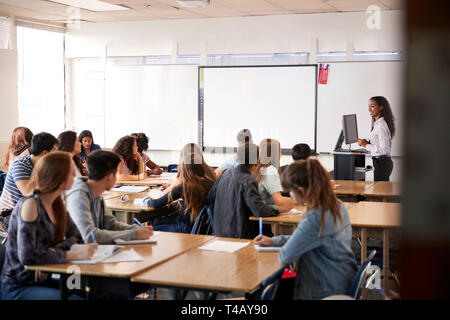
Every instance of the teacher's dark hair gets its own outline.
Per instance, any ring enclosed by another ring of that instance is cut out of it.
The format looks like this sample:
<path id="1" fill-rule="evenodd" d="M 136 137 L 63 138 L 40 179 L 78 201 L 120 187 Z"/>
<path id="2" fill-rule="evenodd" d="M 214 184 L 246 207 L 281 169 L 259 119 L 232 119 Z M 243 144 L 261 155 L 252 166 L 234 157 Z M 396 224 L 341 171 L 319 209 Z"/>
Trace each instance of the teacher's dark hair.
<path id="1" fill-rule="evenodd" d="M 396 129 L 395 128 L 395 118 L 393 115 L 392 110 L 388 101 L 385 97 L 381 96 L 375 96 L 371 98 L 370 99 L 370 100 L 374 100 L 378 105 L 378 106 L 382 106 L 383 108 L 381 111 L 381 116 L 383 117 L 387 124 L 391 134 L 391 137 L 394 137 Z"/>

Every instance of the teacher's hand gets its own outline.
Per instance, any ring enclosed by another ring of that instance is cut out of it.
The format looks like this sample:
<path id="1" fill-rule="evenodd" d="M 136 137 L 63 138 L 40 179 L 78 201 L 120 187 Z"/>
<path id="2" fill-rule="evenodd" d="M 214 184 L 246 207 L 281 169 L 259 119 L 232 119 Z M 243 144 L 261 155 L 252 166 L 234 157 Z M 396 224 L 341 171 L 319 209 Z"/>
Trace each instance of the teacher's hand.
<path id="1" fill-rule="evenodd" d="M 368 142 L 367 140 L 358 138 L 358 143 L 360 146 L 367 147 L 365 146 L 369 143 Z"/>

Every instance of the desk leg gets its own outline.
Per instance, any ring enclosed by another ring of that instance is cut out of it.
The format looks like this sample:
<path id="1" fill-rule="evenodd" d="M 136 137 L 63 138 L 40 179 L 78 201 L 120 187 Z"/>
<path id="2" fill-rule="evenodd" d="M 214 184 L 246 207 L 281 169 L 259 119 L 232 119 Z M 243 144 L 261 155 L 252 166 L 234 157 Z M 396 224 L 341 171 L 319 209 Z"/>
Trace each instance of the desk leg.
<path id="1" fill-rule="evenodd" d="M 274 224 L 272 224 L 272 232 L 274 236 L 276 236 L 280 235 L 280 225 L 276 223 Z"/>
<path id="2" fill-rule="evenodd" d="M 389 276 L 390 272 L 389 267 L 390 263 L 389 258 L 389 229 L 383 229 L 383 284 L 386 297 L 389 297 Z"/>
<path id="3" fill-rule="evenodd" d="M 361 264 L 363 264 L 367 257 L 367 229 L 365 228 L 361 228 Z"/>
<path id="4" fill-rule="evenodd" d="M 67 283 L 68 275 L 66 274 L 60 274 L 60 290 L 61 300 L 68 300 L 69 292 L 68 293 Z"/>

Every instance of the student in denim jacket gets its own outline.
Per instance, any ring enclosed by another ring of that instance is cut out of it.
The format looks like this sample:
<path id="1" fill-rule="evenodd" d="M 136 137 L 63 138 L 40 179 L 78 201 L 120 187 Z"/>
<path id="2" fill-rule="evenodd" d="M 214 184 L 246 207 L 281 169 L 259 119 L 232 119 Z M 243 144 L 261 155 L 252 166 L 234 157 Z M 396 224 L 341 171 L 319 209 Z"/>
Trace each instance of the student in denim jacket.
<path id="1" fill-rule="evenodd" d="M 309 159 L 301 160 L 290 165 L 282 175 L 282 185 L 299 203 L 307 206 L 307 211 L 292 235 L 283 235 L 271 238 L 263 236 L 261 240 L 258 235 L 254 240 L 255 244 L 265 246 L 283 246 L 279 252 L 279 259 L 282 264 L 290 264 L 298 260 L 298 270 L 294 295 L 295 299 L 322 299 L 328 296 L 347 293 L 357 270 L 355 258 L 351 248 L 351 237 L 352 231 L 348 213 L 343 203 L 338 200 L 332 188 L 328 173 L 316 159 Z"/>

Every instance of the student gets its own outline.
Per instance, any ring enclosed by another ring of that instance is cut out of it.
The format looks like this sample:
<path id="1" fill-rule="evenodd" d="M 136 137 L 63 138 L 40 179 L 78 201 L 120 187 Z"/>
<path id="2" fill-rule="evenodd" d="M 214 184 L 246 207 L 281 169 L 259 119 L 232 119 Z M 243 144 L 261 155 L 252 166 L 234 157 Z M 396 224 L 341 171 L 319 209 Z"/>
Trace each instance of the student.
<path id="1" fill-rule="evenodd" d="M 31 145 L 32 137 L 33 139 L 33 134 L 29 128 L 23 127 L 18 127 L 14 129 L 7 151 L 5 155 L 5 159 L 4 166 L 8 167 L 13 164 L 16 159 L 26 156 L 30 155 L 29 149 Z"/>
<path id="2" fill-rule="evenodd" d="M 139 154 L 137 145 L 135 137 L 129 136 L 124 136 L 118 140 L 113 149 L 113 152 L 117 153 L 120 157 L 121 161 L 118 166 L 117 177 L 117 181 L 136 180 L 141 180 L 145 179 L 146 174 L 145 173 L 143 160 Z"/>
<path id="3" fill-rule="evenodd" d="M 300 143 L 295 145 L 292 149 L 292 157 L 294 161 L 300 160 L 304 160 L 308 159 L 311 155 L 311 150 L 308 144 Z M 283 173 L 288 166 L 289 165 L 285 165 L 280 168 L 281 173 Z"/>
<path id="4" fill-rule="evenodd" d="M 0 197 L 1 226 L 5 232 L 8 230 L 8 224 L 10 215 L 16 204 L 21 198 L 31 193 L 34 186 L 30 183 L 30 179 L 33 169 L 40 158 L 41 159 L 46 154 L 55 150 L 58 143 L 57 139 L 49 133 L 42 132 L 33 136 L 30 151 L 31 155 L 20 158 L 13 163 L 9 169 L 7 175 L 3 191 Z"/>
<path id="5" fill-rule="evenodd" d="M 150 238 L 153 234 L 151 226 L 137 227 L 137 225 L 130 225 L 118 221 L 111 211 L 105 204 L 102 194 L 105 190 L 110 190 L 115 184 L 118 165 L 121 161 L 118 155 L 110 151 L 97 150 L 88 156 L 87 160 L 88 170 L 88 177 L 80 177 L 76 178 L 74 183 L 67 195 L 66 205 L 71 217 L 78 228 L 82 236 L 85 243 L 91 242 L 91 232 L 94 232 L 95 239 L 98 243 L 103 244 L 113 243 L 115 239 L 132 240 L 142 240 Z"/>
<path id="6" fill-rule="evenodd" d="M 283 189 L 281 185 L 280 178 L 279 166 L 281 155 L 280 143 L 274 139 L 263 139 L 259 146 L 259 162 L 253 175 L 258 183 L 258 192 L 264 202 L 271 205 L 276 205 L 280 213 L 288 212 L 293 208 L 294 202 L 292 198 L 282 196 Z"/>
<path id="7" fill-rule="evenodd" d="M 148 198 L 144 202 L 149 206 L 155 208 L 160 208 L 177 199 L 183 199 L 182 203 L 178 207 L 179 213 L 174 220 L 172 217 L 155 220 L 155 230 L 190 233 L 193 225 L 198 215 L 206 203 L 206 198 L 216 179 L 214 172 L 204 161 L 201 149 L 195 143 L 189 143 L 183 147 L 180 157 L 180 161 L 178 167 L 178 176 L 176 182 L 168 188 L 163 196 L 157 199 Z"/>
<path id="8" fill-rule="evenodd" d="M 258 223 L 253 221 L 249 221 L 250 215 L 264 217 L 278 215 L 279 211 L 273 206 L 265 204 L 258 192 L 258 183 L 252 175 L 255 171 L 258 161 L 258 148 L 255 144 L 247 143 L 238 148 L 237 156 L 238 166 L 234 168 L 226 170 L 218 179 L 208 195 L 208 202 L 214 204 L 214 221 L 215 235 L 221 237 L 227 237 L 251 239 L 259 233 Z"/>
<path id="9" fill-rule="evenodd" d="M 369 141 L 358 138 L 358 144 L 370 151 L 373 160 L 374 174 L 374 181 L 388 181 L 393 169 L 393 162 L 390 156 L 392 143 L 392 139 L 395 134 L 395 120 L 389 102 L 385 97 L 380 96 L 376 96 L 369 99 L 369 112 L 372 119 L 372 125 L 373 125 Z"/>
<path id="10" fill-rule="evenodd" d="M 70 250 L 72 245 L 81 241 L 80 235 L 76 227 L 68 215 L 61 196 L 64 191 L 70 189 L 75 177 L 75 166 L 70 156 L 64 152 L 54 152 L 44 156 L 36 165 L 32 179 L 36 188 L 33 193 L 20 200 L 17 204 L 11 216 L 9 231 L 9 236 L 6 247 L 6 257 L 1 276 L 2 285 L 1 290 L 2 299 L 9 300 L 55 300 L 60 299 L 60 290 L 48 287 L 45 280 L 50 278 L 46 273 L 32 271 L 24 269 L 26 265 L 52 264 L 69 263 L 73 260 L 89 259 L 98 247 L 97 243 L 79 246 L 78 250 Z"/>
<path id="11" fill-rule="evenodd" d="M 80 156 L 83 161 L 86 162 L 89 154 L 94 151 L 97 150 L 101 149 L 99 145 L 95 144 L 93 138 L 91 131 L 87 130 L 85 130 L 80 133 L 78 139 L 81 144 L 81 151 Z"/>
<path id="12" fill-rule="evenodd" d="M 292 235 L 283 235 L 271 238 L 264 236 L 256 236 L 254 240 L 255 244 L 265 246 L 282 246 L 278 256 L 281 264 L 285 265 L 293 263 L 298 260 L 298 269 L 301 271 L 297 273 L 295 299 L 321 299 L 331 295 L 347 294 L 357 269 L 355 258 L 351 248 L 352 230 L 348 213 L 344 204 L 338 200 L 332 188 L 328 173 L 321 165 L 318 160 L 309 159 L 295 162 L 288 167 L 282 177 L 282 185 L 297 201 L 307 206 L 307 211 Z"/>
<path id="13" fill-rule="evenodd" d="M 81 142 L 77 138 L 76 132 L 71 131 L 66 131 L 59 134 L 58 139 L 58 145 L 57 150 L 66 152 L 71 153 L 74 163 L 76 167 L 76 176 L 87 176 L 87 170 L 83 163 L 83 161 L 79 155 L 81 151 Z"/>
<path id="14" fill-rule="evenodd" d="M 142 159 L 145 165 L 150 170 L 146 170 L 146 174 L 149 175 L 159 175 L 163 172 L 161 168 L 156 164 L 152 161 L 150 159 L 145 152 L 148 150 L 148 144 L 149 140 L 145 133 L 134 133 L 130 135 L 134 137 L 135 137 L 138 148 L 138 152 Z"/>
<path id="15" fill-rule="evenodd" d="M 224 163 L 222 163 L 220 167 L 215 170 L 216 176 L 218 177 L 222 174 L 224 170 L 232 168 L 235 168 L 238 164 L 237 158 L 237 154 L 235 154 L 226 159 Z M 238 133 L 236 137 L 238 144 L 238 148 L 246 143 L 253 143 L 251 133 L 249 129 L 243 129 L 238 132 Z"/>

